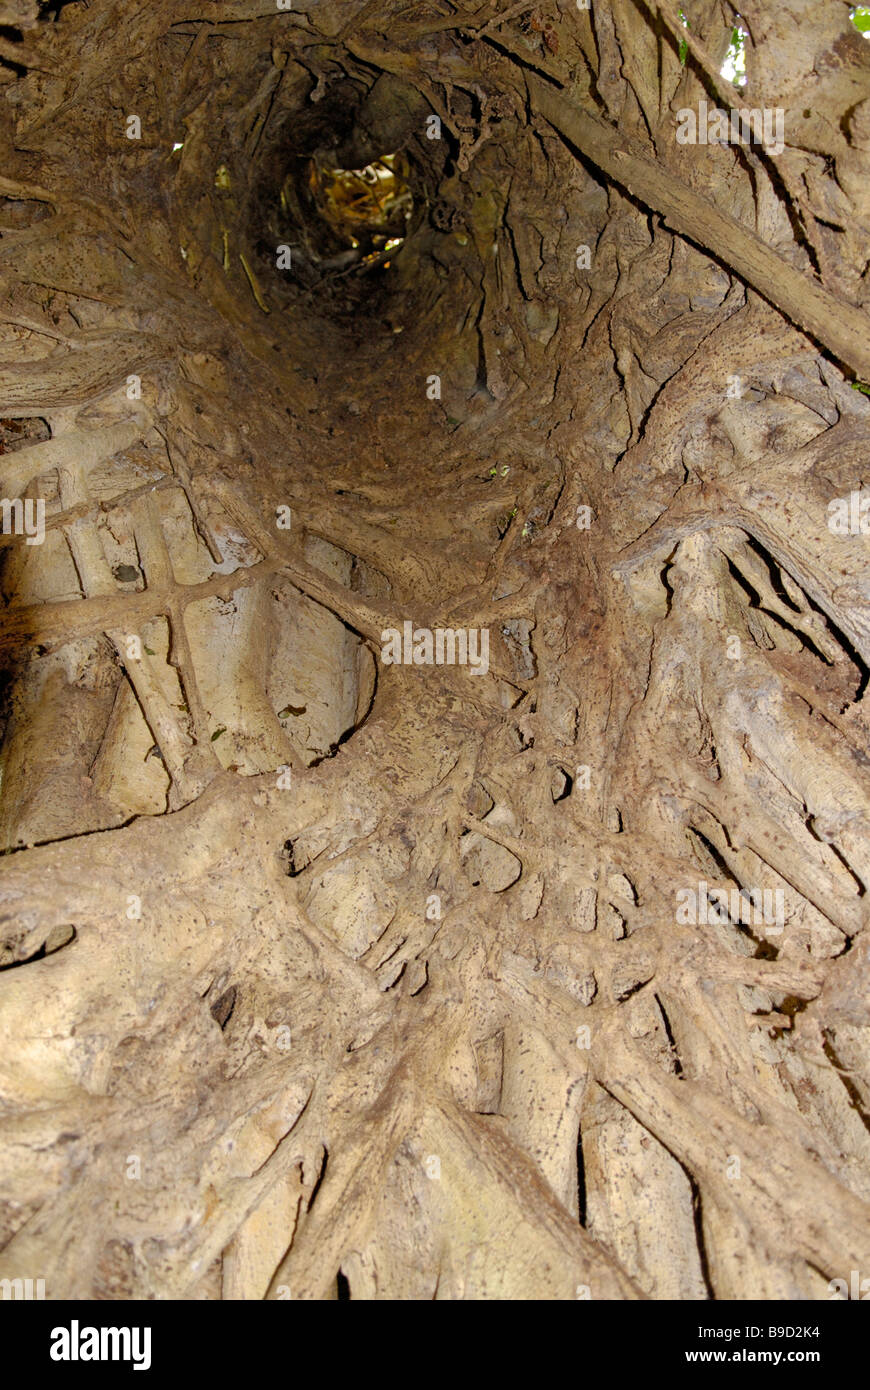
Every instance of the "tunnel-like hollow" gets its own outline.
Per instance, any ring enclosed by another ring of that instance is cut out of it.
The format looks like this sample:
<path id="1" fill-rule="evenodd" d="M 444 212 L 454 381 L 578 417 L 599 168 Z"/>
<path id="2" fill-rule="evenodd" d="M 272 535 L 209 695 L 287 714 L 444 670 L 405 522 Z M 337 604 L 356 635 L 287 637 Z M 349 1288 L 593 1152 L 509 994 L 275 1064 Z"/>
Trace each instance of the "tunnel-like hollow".
<path id="1" fill-rule="evenodd" d="M 866 890 L 870 882 L 867 675 L 870 653 L 863 469 L 868 431 L 867 283 L 870 47 L 835 0 L 729 5 L 481 4 L 226 0 L 140 6 L 0 0 L 0 452 L 5 693 L 0 764 L 0 1281 L 44 1277 L 49 1298 L 242 1299 L 827 1299 L 870 1262 Z M 719 81 L 740 20 L 749 100 L 785 114 L 782 159 L 761 141 L 680 138 L 735 93 Z"/>

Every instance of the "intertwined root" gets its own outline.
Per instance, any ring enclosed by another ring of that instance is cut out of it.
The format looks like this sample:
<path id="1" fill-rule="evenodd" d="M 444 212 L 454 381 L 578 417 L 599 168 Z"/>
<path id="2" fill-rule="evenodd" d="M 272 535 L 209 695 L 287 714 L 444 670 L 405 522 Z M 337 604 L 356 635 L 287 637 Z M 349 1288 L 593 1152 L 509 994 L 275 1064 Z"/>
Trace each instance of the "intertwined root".
<path id="1" fill-rule="evenodd" d="M 118 23 L 114 5 L 96 0 L 46 28 L 22 15 L 21 78 L 7 64 L 0 191 L 0 477 L 19 531 L 3 526 L 6 695 L 0 845 L 0 1278 L 44 1278 L 48 1297 L 335 1298 L 340 1273 L 353 1298 L 829 1298 L 832 1280 L 870 1269 L 866 904 L 868 833 L 866 681 L 870 631 L 860 500 L 870 404 L 848 379 L 865 365 L 867 47 L 833 3 L 749 9 L 758 94 L 786 111 L 787 147 L 775 174 L 763 152 L 677 144 L 673 113 L 712 97 L 732 21 L 715 7 L 692 10 L 690 61 L 681 66 L 669 6 L 649 25 L 627 4 L 565 15 L 555 5 L 471 25 L 423 7 L 276 13 L 241 0 L 175 15 L 157 3 Z M 395 265 L 282 268 L 275 247 L 304 248 L 305 170 L 352 168 L 401 147 L 415 203 Z M 487 635 L 487 670 L 426 659 L 427 640 L 446 630 Z M 421 661 L 384 662 L 385 633 L 408 627 Z"/>

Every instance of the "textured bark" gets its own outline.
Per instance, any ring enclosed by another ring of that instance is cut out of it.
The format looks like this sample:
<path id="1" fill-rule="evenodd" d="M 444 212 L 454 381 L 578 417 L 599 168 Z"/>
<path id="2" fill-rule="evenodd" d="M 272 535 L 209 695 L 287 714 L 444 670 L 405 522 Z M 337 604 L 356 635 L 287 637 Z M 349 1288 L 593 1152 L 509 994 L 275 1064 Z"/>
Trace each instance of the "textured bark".
<path id="1" fill-rule="evenodd" d="M 866 889 L 870 878 L 870 577 L 859 505 L 870 435 L 870 46 L 835 0 L 741 3 L 749 83 L 738 90 L 719 75 L 736 13 L 720 0 L 685 0 L 687 51 L 673 4 L 454 5 L 246 0 L 126 8 L 105 0 L 47 10 L 8 0 L 0 52 L 0 488 L 7 503 L 45 501 L 42 543 L 5 523 L 1 538 L 4 672 L 0 870 L 0 1279 L 44 1279 L 48 1298 L 829 1299 L 831 1280 L 870 1275 L 870 1027 Z M 305 193 L 309 158 L 352 169 L 402 149 L 415 203 L 404 245 L 368 260 L 336 242 Z M 784 111 L 785 147 L 677 143 L 678 112 L 705 102 Z M 489 666 L 383 662 L 385 631 L 487 630 Z M 831 528 L 831 502 L 852 498 L 852 530 Z"/>

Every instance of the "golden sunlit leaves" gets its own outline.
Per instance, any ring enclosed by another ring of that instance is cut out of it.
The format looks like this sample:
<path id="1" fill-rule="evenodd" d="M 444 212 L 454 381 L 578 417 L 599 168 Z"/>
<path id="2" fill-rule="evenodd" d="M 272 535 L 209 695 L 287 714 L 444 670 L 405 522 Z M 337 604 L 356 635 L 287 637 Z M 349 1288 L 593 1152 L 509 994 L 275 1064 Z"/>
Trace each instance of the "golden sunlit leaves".
<path id="1" fill-rule="evenodd" d="M 316 159 L 311 161 L 308 179 L 309 187 L 320 215 L 342 240 L 370 255 L 397 248 L 404 238 L 412 207 L 412 195 L 407 182 L 407 162 L 402 154 L 388 154 L 362 169 L 348 170 L 326 165 Z"/>

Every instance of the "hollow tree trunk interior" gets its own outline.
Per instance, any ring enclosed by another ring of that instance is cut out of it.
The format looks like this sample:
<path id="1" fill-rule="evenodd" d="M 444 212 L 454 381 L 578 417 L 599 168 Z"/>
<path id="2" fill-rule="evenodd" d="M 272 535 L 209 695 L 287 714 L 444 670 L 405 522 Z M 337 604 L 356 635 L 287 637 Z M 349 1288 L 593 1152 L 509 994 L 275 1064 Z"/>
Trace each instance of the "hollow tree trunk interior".
<path id="1" fill-rule="evenodd" d="M 828 1299 L 854 1269 L 870 1275 L 870 973 L 865 896 L 870 874 L 870 492 L 870 17 L 836 0 L 604 0 L 477 4 L 451 0 L 0 1 L 0 451 L 3 698 L 0 773 L 0 1279 L 40 1277 L 56 1299 Z"/>

